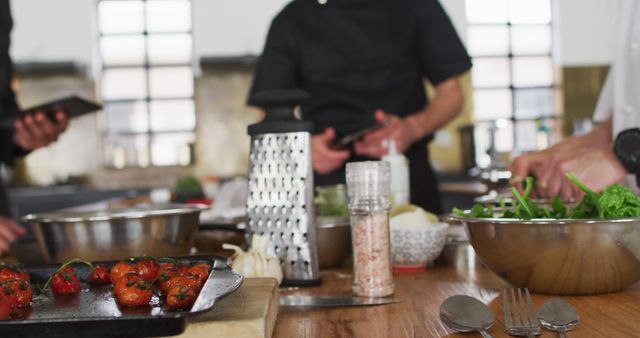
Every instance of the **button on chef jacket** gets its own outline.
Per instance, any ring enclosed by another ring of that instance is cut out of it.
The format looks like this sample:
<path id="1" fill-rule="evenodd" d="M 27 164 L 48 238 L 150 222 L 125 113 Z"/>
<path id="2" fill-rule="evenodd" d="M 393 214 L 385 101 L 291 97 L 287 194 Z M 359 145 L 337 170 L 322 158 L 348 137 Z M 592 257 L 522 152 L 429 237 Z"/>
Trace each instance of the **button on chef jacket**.
<path id="1" fill-rule="evenodd" d="M 623 130 L 640 126 L 640 3 L 635 0 L 620 0 L 619 7 L 618 25 L 616 29 L 614 57 L 612 65 L 601 93 L 594 114 L 594 120 L 600 122 L 613 118 L 613 137 Z M 629 175 L 627 180 L 628 186 L 637 188 L 635 181 L 635 176 Z"/>
<path id="2" fill-rule="evenodd" d="M 445 12 L 437 0 L 293 0 L 273 20 L 262 55 L 256 70 L 251 95 L 264 90 L 298 88 L 311 93 L 311 99 L 302 105 L 301 113 L 304 119 L 313 121 L 317 134 L 332 126 L 339 135 L 345 135 L 372 124 L 374 110 L 381 109 L 390 114 L 405 116 L 422 110 L 427 102 L 424 82 L 425 78 L 436 85 L 471 68 L 470 59 Z M 410 161 L 411 201 L 432 211 L 440 212 L 440 203 L 434 175 L 428 160 L 426 145 L 433 136 L 427 136 L 412 146 L 406 154 Z M 315 175 L 316 185 L 343 183 L 345 179 L 345 167 L 327 175 Z M 354 156 L 349 161 L 366 160 L 362 157 Z"/>

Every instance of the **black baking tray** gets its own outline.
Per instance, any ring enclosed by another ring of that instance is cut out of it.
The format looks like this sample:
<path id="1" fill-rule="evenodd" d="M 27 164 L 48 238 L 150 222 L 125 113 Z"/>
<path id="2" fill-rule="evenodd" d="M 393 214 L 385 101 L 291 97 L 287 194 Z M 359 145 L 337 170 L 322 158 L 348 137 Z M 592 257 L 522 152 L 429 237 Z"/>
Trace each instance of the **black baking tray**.
<path id="1" fill-rule="evenodd" d="M 212 309 L 210 308 L 195 312 L 184 311 L 180 312 L 165 311 L 160 305 L 159 297 L 155 294 L 150 306 L 138 308 L 130 308 L 120 307 L 114 299 L 111 286 L 89 287 L 83 284 L 83 290 L 79 295 L 65 296 L 54 296 L 50 290 L 43 293 L 37 291 L 59 267 L 59 265 L 33 265 L 23 268 L 31 274 L 31 281 L 34 288 L 34 296 L 31 308 L 21 314 L 22 318 L 0 321 L 0 337 L 114 337 L 123 338 L 168 336 L 180 334 L 186 330 L 187 319 Z M 215 256 L 202 256 L 171 257 L 183 263 L 203 262 L 211 264 L 213 277 L 206 283 L 217 282 L 213 297 L 217 300 L 235 291 L 242 283 L 243 277 L 228 266 L 226 258 Z M 86 281 L 90 268 L 83 264 L 73 264 L 80 279 Z M 96 262 L 111 267 L 117 262 Z M 203 297 L 203 291 L 198 297 Z"/>

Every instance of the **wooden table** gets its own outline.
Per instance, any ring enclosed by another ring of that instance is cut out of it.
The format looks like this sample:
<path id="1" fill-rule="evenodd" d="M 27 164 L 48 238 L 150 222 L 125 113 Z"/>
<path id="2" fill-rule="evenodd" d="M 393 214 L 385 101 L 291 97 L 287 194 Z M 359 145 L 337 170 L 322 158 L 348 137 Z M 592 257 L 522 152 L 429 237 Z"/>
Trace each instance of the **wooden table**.
<path id="1" fill-rule="evenodd" d="M 489 332 L 496 337 L 508 337 L 504 329 L 500 292 L 509 286 L 491 272 L 482 267 L 471 269 L 456 269 L 452 267 L 436 267 L 420 273 L 395 275 L 396 289 L 395 297 L 405 300 L 401 303 L 369 307 L 350 307 L 327 309 L 305 310 L 280 308 L 273 337 L 462 337 L 481 337 L 476 333 L 464 334 L 454 333 L 443 326 L 438 318 L 439 306 L 444 299 L 451 295 L 464 294 L 476 297 L 489 305 L 496 315 L 497 321 Z M 596 296 L 562 297 L 577 308 L 581 320 L 578 326 L 567 335 L 571 337 L 640 337 L 640 282 L 625 291 L 612 294 Z M 349 294 L 351 286 L 351 270 L 332 270 L 322 272 L 323 283 L 320 287 L 307 288 L 290 291 L 282 291 L 283 294 L 295 294 L 324 295 Z M 544 295 L 532 295 L 537 309 L 551 296 Z M 543 330 L 541 337 L 558 337 L 555 333 Z"/>

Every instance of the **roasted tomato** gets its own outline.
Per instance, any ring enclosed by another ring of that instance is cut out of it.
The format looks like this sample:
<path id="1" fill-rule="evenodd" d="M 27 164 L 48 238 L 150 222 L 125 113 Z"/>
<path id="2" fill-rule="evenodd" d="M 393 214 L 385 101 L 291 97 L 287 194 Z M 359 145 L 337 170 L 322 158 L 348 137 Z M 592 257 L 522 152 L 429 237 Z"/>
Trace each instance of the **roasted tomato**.
<path id="1" fill-rule="evenodd" d="M 141 276 L 134 272 L 133 273 L 129 273 L 122 277 L 116 284 L 114 290 L 114 294 L 119 304 L 124 306 L 131 307 L 143 306 L 148 305 L 151 300 L 153 293 L 152 285 Z"/>
<path id="2" fill-rule="evenodd" d="M 110 276 L 111 282 L 115 285 L 118 281 L 120 279 L 125 275 L 128 273 L 132 272 L 136 272 L 136 268 L 135 267 L 131 262 L 127 261 L 122 261 L 117 263 L 117 264 L 113 266 L 110 272 Z"/>
<path id="3" fill-rule="evenodd" d="M 96 265 L 91 271 L 88 278 L 89 283 L 95 284 L 98 285 L 102 285 L 109 284 L 110 282 L 110 272 L 109 270 L 106 266 L 102 265 Z"/>
<path id="4" fill-rule="evenodd" d="M 169 258 L 159 258 L 157 261 L 159 269 L 159 270 L 168 269 L 176 269 L 179 267 L 180 263 L 173 259 Z"/>
<path id="5" fill-rule="evenodd" d="M 16 266 L 11 264 L 3 263 L 0 266 L 0 281 L 13 280 L 13 279 L 30 281 L 30 277 L 29 273 L 22 270 Z"/>
<path id="6" fill-rule="evenodd" d="M 18 308 L 23 308 L 29 306 L 31 302 L 33 294 L 32 286 L 28 281 L 24 280 L 11 280 L 7 281 L 0 282 L 0 293 L 4 294 L 4 295 L 15 299 Z"/>
<path id="7" fill-rule="evenodd" d="M 187 310 L 191 308 L 197 298 L 197 294 L 195 290 L 189 287 L 185 286 L 177 286 L 170 289 L 167 294 L 165 301 L 166 307 L 171 310 Z"/>
<path id="8" fill-rule="evenodd" d="M 185 286 L 193 289 L 196 293 L 199 292 L 203 284 L 201 280 L 197 276 L 191 275 L 184 276 L 180 276 L 171 278 L 167 284 L 165 289 L 169 290 L 175 287 L 181 286 Z"/>
<path id="9" fill-rule="evenodd" d="M 210 265 L 202 263 L 199 263 L 189 268 L 188 273 L 196 276 L 200 279 L 203 284 L 207 279 L 212 269 Z"/>
<path id="10" fill-rule="evenodd" d="M 81 290 L 81 286 L 77 274 L 75 270 L 72 266 L 67 266 L 61 270 L 60 270 L 53 275 L 51 282 L 51 288 L 54 293 L 62 295 L 67 294 L 78 294 Z"/>
<path id="11" fill-rule="evenodd" d="M 178 269 L 175 268 L 171 269 L 165 268 L 161 268 L 158 277 L 156 281 L 158 288 L 164 295 L 168 290 L 169 283 L 172 278 L 180 276 Z"/>
<path id="12" fill-rule="evenodd" d="M 144 278 L 147 282 L 153 282 L 157 278 L 159 269 L 158 265 L 154 259 L 145 257 L 137 260 L 135 267 L 138 274 Z"/>
<path id="13" fill-rule="evenodd" d="M 17 308 L 17 302 L 15 298 L 4 295 L 4 293 L 0 293 L 0 320 L 7 319 L 11 316 L 11 315 Z"/>

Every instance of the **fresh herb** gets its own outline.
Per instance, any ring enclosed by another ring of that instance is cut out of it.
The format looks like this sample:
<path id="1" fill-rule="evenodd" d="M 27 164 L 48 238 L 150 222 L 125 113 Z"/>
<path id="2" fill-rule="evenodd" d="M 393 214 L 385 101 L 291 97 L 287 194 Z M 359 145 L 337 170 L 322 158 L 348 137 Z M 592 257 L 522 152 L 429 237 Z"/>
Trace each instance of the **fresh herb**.
<path id="1" fill-rule="evenodd" d="M 523 194 L 514 187 L 510 190 L 515 198 L 512 207 L 507 207 L 504 200 L 500 200 L 501 218 L 534 219 L 608 219 L 640 217 L 640 197 L 629 189 L 619 184 L 614 184 L 608 187 L 601 193 L 595 192 L 578 179 L 572 172 L 565 175 L 572 183 L 586 193 L 578 205 L 573 208 L 567 207 L 558 196 L 553 198 L 550 205 L 541 206 L 529 196 L 535 187 L 535 178 L 529 177 L 525 182 L 525 190 Z M 480 204 L 475 204 L 468 213 L 454 207 L 453 215 L 479 218 L 490 218 L 495 217 L 492 207 L 487 208 Z"/>

